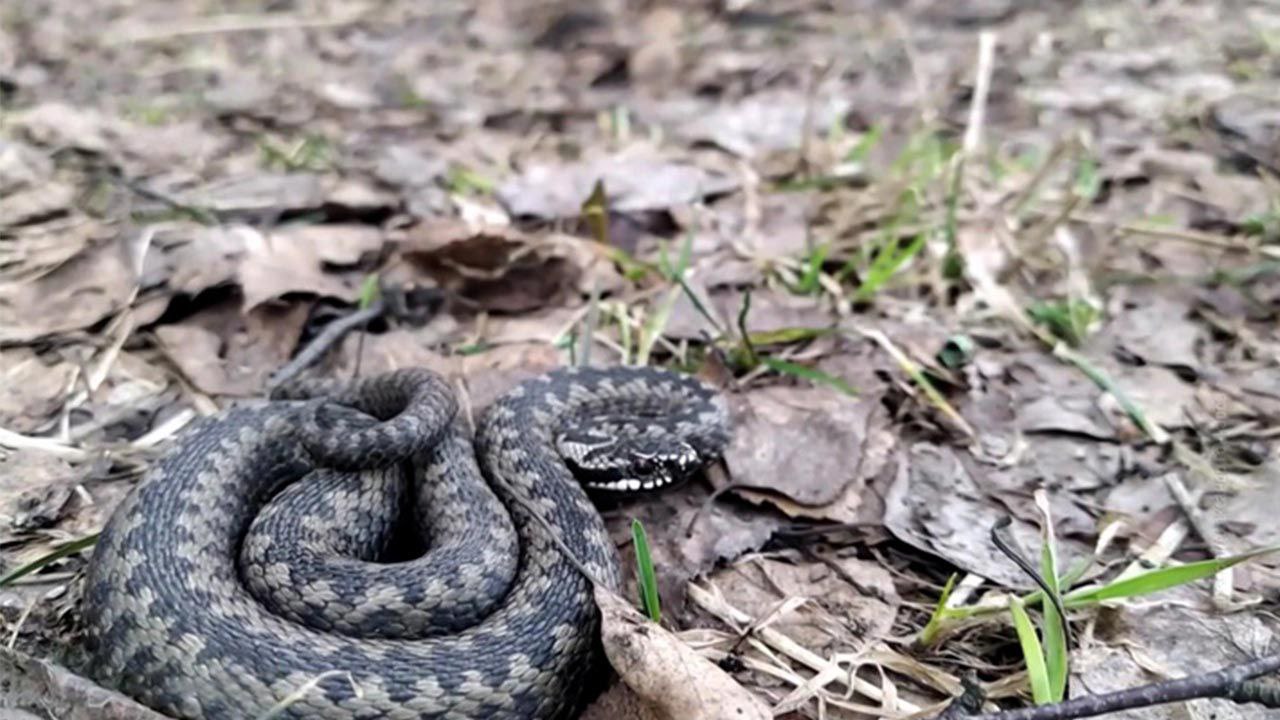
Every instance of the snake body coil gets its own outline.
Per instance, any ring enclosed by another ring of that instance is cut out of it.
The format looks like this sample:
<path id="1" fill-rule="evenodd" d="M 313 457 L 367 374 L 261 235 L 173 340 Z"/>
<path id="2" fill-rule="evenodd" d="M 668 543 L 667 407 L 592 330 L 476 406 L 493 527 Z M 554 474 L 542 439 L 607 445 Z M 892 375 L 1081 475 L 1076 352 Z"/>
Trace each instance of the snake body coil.
<path id="1" fill-rule="evenodd" d="M 398 371 L 338 387 L 301 385 L 262 407 L 232 409 L 201 421 L 180 439 L 114 512 L 94 551 L 84 595 L 85 643 L 92 677 L 176 718 L 237 720 L 258 717 L 289 696 L 301 695 L 279 718 L 568 718 L 578 713 L 603 663 L 590 585 L 550 533 L 597 579 L 616 588 L 621 578 L 615 550 L 583 487 L 624 490 L 657 486 L 698 468 L 720 453 L 729 435 L 722 399 L 694 379 L 647 368 L 559 370 L 526 382 L 491 405 L 478 422 L 473 443 L 448 384 L 424 369 Z M 407 526 L 418 548 L 407 556 L 388 556 L 390 538 L 403 538 Z"/>

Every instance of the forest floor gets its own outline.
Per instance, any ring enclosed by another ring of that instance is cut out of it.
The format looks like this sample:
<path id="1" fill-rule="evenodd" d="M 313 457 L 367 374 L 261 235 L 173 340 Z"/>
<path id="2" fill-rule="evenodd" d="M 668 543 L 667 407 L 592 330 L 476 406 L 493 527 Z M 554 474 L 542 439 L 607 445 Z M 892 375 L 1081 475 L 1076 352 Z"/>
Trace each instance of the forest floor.
<path id="1" fill-rule="evenodd" d="M 1106 585 L 1122 573 L 1231 556 L 1280 543 L 1280 8 L 1271 2 L 888 2 L 877 0 L 750 2 L 210 2 L 7 0 L 0 9 L 0 576 L 63 548 L 62 557 L 0 588 L 1 677 L 40 686 L 50 707 L 70 686 L 43 663 L 74 637 L 88 542 L 152 460 L 194 418 L 263 394 L 266 381 L 327 323 L 368 301 L 373 279 L 413 304 L 349 335 L 314 371 L 337 377 L 423 364 L 459 381 L 476 411 L 522 379 L 566 363 L 648 363 L 695 371 L 724 390 L 734 415 L 734 441 L 707 478 L 606 512 L 635 599 L 632 519 L 648 531 L 665 624 L 785 718 L 903 717 L 944 707 L 971 671 L 1000 707 L 1029 703 L 1028 675 L 1007 599 L 1037 586 L 990 538 L 996 525 L 1034 566 L 1050 541 L 1073 586 Z M 1211 670 L 1276 650 L 1280 560 L 1263 555 L 1216 575 L 1149 594 L 1071 610 L 1071 694 L 1098 693 Z M 1266 711 L 1217 699 L 1129 711 L 1124 718 L 1262 718 Z M 950 578 L 949 608 L 929 624 Z"/>

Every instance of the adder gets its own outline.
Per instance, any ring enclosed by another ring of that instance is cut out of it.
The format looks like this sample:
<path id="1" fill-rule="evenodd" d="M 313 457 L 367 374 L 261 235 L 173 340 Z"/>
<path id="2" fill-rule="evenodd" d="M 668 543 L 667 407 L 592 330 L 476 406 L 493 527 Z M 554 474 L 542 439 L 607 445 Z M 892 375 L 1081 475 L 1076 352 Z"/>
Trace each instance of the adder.
<path id="1" fill-rule="evenodd" d="M 492 403 L 471 430 L 448 383 L 430 371 L 408 369 L 337 385 L 307 381 L 283 388 L 266 405 L 233 408 L 199 421 L 176 442 L 113 513 L 94 551 L 87 578 L 84 614 L 92 677 L 178 719 L 255 719 L 294 694 L 278 718 L 560 719 L 577 716 L 605 667 L 588 575 L 613 588 L 620 586 L 620 561 L 587 492 L 630 493 L 661 488 L 689 477 L 721 453 L 731 433 L 723 398 L 693 377 L 650 368 L 565 368 L 527 381 Z M 407 554 L 392 541 L 407 536 L 413 539 Z"/>

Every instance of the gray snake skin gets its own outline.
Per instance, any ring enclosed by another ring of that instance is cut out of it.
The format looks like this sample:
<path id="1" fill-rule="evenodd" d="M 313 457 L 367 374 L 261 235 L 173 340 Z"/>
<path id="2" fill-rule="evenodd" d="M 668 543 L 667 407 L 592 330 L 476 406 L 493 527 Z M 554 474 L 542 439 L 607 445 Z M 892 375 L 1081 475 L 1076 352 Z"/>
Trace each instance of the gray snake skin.
<path id="1" fill-rule="evenodd" d="M 676 482 L 718 456 L 729 439 L 728 416 L 721 397 L 693 378 L 651 368 L 562 369 L 527 381 L 497 400 L 478 420 L 474 440 L 449 384 L 429 370 L 403 370 L 336 386 L 302 382 L 261 406 L 234 408 L 202 420 L 182 435 L 115 511 L 99 539 L 88 572 L 83 602 L 89 675 L 174 718 L 246 720 L 258 717 L 317 677 L 321 680 L 276 718 L 442 718 L 557 719 L 577 716 L 605 669 L 590 583 L 552 540 L 552 531 L 593 577 L 614 588 L 621 584 L 617 554 L 585 489 L 631 492 Z M 417 549 L 395 550 L 408 536 Z"/>

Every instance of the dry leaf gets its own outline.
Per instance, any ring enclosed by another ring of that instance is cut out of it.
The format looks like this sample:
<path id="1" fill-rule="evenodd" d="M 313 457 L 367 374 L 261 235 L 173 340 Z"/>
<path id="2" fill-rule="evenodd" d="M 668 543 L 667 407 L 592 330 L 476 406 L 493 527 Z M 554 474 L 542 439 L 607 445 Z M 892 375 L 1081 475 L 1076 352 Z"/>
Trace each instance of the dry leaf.
<path id="1" fill-rule="evenodd" d="M 827 557 L 825 563 L 796 563 L 764 557 L 746 559 L 710 575 L 709 580 L 731 599 L 735 607 L 757 619 L 769 618 L 784 600 L 805 600 L 793 611 L 773 619 L 769 626 L 781 631 L 808 649 L 821 655 L 829 655 L 835 652 L 856 652 L 875 645 L 890 634 L 900 602 L 890 573 L 877 564 L 852 557 Z"/>
<path id="2" fill-rule="evenodd" d="M 327 265 L 355 265 L 365 254 L 376 252 L 382 245 L 381 233 L 375 228 L 361 225 L 317 225 L 282 228 L 269 234 L 244 233 L 245 251 L 240 261 L 238 277 L 243 289 L 245 310 L 251 310 L 268 301 L 280 298 L 290 293 L 302 293 L 354 302 L 359 298 L 363 275 L 355 272 L 341 274 L 325 270 Z"/>
<path id="3" fill-rule="evenodd" d="M 805 131 L 819 132 L 839 121 L 852 105 L 848 98 L 838 94 L 816 93 L 808 97 L 803 90 L 789 88 L 759 93 L 732 104 L 718 104 L 713 108 L 695 113 L 676 131 L 681 137 L 691 140 L 710 142 L 736 155 L 746 158 L 756 158 L 772 152 L 798 149 L 805 141 Z"/>
<path id="4" fill-rule="evenodd" d="M 65 394 L 71 390 L 71 380 L 77 373 L 76 366 L 53 355 L 40 355 L 28 348 L 14 348 L 0 352 L 0 427 L 17 432 L 29 432 L 42 425 L 60 406 Z"/>
<path id="5" fill-rule="evenodd" d="M 288 361 L 307 316 L 308 307 L 302 304 L 286 306 L 263 305 L 242 316 L 234 302 L 208 308 L 182 323 L 157 327 L 155 333 L 169 357 L 198 390 L 210 395 L 253 396 L 261 393 L 270 374 Z"/>
<path id="6" fill-rule="evenodd" d="M 724 457 L 734 483 L 780 495 L 799 505 L 818 510 L 844 496 L 850 484 L 864 479 L 861 466 L 870 420 L 879 406 L 878 401 L 849 398 L 831 389 L 777 386 L 765 388 L 733 399 L 734 437 Z"/>
<path id="7" fill-rule="evenodd" d="M 116 240 L 102 243 L 89 247 L 51 272 L 36 279 L 0 285 L 0 343 L 29 341 L 43 336 L 83 329 L 98 322 L 124 307 L 136 282 L 128 239 L 123 235 Z"/>
<path id="8" fill-rule="evenodd" d="M 1008 587 L 1021 588 L 1029 582 L 1016 566 L 996 551 L 990 540 L 990 532 L 997 522 L 1007 515 L 986 493 L 952 449 L 925 443 L 917 443 L 907 450 L 899 464 L 897 477 L 886 496 L 884 525 L 897 538 L 925 552 L 936 554 L 956 566 Z M 1010 528 L 1016 542 L 1023 547 L 1038 548 L 1039 536 L 1035 527 L 1016 518 Z"/>
<path id="9" fill-rule="evenodd" d="M 520 176 L 504 182 L 497 190 L 497 196 L 512 216 L 548 219 L 576 218 L 580 215 L 582 203 L 589 197 L 597 181 L 604 183 L 610 209 L 621 212 L 660 210 L 697 201 L 709 196 L 729 192 L 737 187 L 736 181 L 701 169 L 695 166 L 661 160 L 620 155 L 571 166 L 533 165 Z"/>
<path id="10" fill-rule="evenodd" d="M 672 634 L 649 620 L 612 592 L 597 588 L 595 592 L 596 602 L 602 612 L 602 637 L 607 657 L 624 682 L 663 716 L 671 720 L 764 720 L 772 718 L 769 706 L 743 688 L 730 676 L 715 664 L 698 654 Z"/>
<path id="11" fill-rule="evenodd" d="M 477 230 L 457 221 L 422 223 L 409 232 L 403 255 L 406 261 L 429 276 L 442 287 L 451 290 L 480 308 L 494 312 L 517 313 L 561 305 L 568 296 L 575 292 L 582 269 L 579 263 L 585 259 L 582 254 L 572 254 L 567 248 L 577 240 L 563 239 L 559 242 L 532 238 L 512 229 L 499 227 L 485 227 Z"/>

